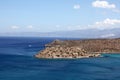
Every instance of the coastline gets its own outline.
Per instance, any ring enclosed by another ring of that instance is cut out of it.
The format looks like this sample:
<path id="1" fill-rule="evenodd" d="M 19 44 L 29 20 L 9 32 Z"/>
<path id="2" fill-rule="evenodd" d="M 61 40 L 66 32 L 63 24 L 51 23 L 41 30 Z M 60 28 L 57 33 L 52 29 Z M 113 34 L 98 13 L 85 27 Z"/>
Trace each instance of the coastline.
<path id="1" fill-rule="evenodd" d="M 120 39 L 89 39 L 87 40 L 54 40 L 54 41 L 50 43 L 45 45 L 46 48 L 35 55 L 36 58 L 53 58 L 51 59 L 56 58 L 84 58 L 97 57 L 101 57 L 101 54 L 107 53 L 105 54 L 115 53 L 119 53 L 120 51 L 119 47 L 120 48 L 119 42 L 120 44 Z"/>

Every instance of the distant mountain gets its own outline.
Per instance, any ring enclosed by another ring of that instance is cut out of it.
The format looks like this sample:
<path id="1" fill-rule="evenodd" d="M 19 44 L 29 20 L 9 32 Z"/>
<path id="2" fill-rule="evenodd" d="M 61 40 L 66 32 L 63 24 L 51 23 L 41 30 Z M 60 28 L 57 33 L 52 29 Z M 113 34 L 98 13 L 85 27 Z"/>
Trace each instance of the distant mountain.
<path id="1" fill-rule="evenodd" d="M 66 37 L 70 38 L 68 37 L 75 38 L 116 38 L 120 37 L 120 28 L 116 28 L 116 29 L 100 30 L 96 29 L 92 29 L 80 30 L 66 31 L 52 32 L 40 33 L 42 32 L 12 32 L 10 33 L 11 32 L 5 33 L 0 33 L 0 36 L 21 36 L 36 37 Z"/>

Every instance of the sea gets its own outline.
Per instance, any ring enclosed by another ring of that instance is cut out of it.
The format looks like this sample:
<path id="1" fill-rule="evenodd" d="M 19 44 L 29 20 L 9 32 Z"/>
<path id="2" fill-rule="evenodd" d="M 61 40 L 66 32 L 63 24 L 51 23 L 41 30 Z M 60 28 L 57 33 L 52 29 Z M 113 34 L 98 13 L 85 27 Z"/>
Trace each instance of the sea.
<path id="1" fill-rule="evenodd" d="M 33 56 L 39 52 L 39 51 L 44 49 L 45 48 L 45 44 L 47 44 L 51 42 L 56 39 L 64 40 L 68 40 L 72 38 L 47 38 L 29 37 L 0 37 L 0 80 L 120 80 L 120 54 L 102 54 L 102 57 L 98 58 L 91 58 L 73 59 L 38 59 Z"/>

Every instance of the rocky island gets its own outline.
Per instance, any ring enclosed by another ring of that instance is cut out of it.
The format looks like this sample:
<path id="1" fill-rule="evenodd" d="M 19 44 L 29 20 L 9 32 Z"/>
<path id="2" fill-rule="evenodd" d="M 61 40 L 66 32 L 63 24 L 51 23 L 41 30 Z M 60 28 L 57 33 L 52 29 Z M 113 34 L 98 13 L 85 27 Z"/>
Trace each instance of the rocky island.
<path id="1" fill-rule="evenodd" d="M 120 39 L 90 39 L 86 40 L 56 40 L 50 43 L 45 45 L 46 47 L 45 49 L 41 51 L 37 54 L 34 56 L 37 58 L 83 58 L 96 57 L 100 57 L 101 55 L 101 53 L 119 53 L 120 51 Z"/>

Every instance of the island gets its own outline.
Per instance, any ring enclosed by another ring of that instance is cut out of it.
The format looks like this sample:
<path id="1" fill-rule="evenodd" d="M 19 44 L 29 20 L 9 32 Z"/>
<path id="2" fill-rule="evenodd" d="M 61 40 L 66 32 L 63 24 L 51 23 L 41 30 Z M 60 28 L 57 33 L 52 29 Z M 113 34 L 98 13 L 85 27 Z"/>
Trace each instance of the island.
<path id="1" fill-rule="evenodd" d="M 50 43 L 45 45 L 46 47 L 45 49 L 39 52 L 34 56 L 37 58 L 84 58 L 97 57 L 101 57 L 101 54 L 104 53 L 120 53 L 120 39 L 87 39 L 85 40 L 54 40 L 54 41 Z"/>

